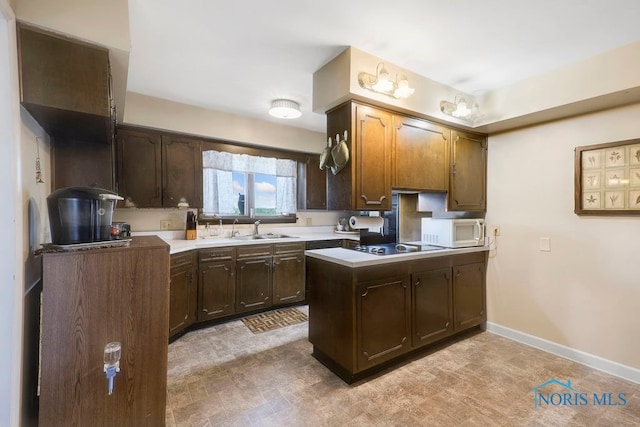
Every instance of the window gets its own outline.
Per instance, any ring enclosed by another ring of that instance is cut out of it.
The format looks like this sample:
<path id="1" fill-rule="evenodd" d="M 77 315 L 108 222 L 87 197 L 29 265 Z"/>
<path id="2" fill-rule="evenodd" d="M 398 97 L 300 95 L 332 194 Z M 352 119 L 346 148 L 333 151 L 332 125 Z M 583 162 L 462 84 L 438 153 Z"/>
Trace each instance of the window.
<path id="1" fill-rule="evenodd" d="M 296 174 L 297 164 L 294 160 L 271 158 L 207 150 L 203 152 L 203 216 L 246 218 L 295 218 L 296 208 Z"/>

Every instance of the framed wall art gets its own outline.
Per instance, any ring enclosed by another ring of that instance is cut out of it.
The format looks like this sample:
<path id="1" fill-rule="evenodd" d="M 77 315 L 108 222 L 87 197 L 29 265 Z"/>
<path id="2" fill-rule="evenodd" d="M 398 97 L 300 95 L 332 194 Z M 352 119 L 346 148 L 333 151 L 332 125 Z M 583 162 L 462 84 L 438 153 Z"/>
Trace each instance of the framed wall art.
<path id="1" fill-rule="evenodd" d="M 575 148 L 575 213 L 579 215 L 640 215 L 640 139 L 630 140 L 579 147 Z"/>

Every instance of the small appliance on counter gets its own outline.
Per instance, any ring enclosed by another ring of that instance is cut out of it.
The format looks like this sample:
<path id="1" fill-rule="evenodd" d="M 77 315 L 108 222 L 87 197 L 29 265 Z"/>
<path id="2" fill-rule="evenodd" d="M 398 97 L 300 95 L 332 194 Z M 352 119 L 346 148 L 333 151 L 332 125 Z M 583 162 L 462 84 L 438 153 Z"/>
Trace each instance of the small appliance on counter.
<path id="1" fill-rule="evenodd" d="M 47 197 L 47 202 L 52 239 L 52 243 L 56 245 L 68 245 L 98 242 L 111 240 L 112 218 L 115 205 L 118 200 L 123 200 L 123 198 L 108 190 L 94 187 L 69 187 L 56 190 Z"/>
<path id="2" fill-rule="evenodd" d="M 426 244 L 440 246 L 450 248 L 457 248 L 479 246 L 483 246 L 485 238 L 485 228 L 484 219 L 470 219 L 466 218 L 462 219 L 444 218 L 422 218 L 421 223 L 421 241 Z"/>
<path id="3" fill-rule="evenodd" d="M 115 240 L 122 239 L 131 238 L 131 229 L 130 224 L 122 222 L 113 222 L 111 228 L 111 239 Z"/>

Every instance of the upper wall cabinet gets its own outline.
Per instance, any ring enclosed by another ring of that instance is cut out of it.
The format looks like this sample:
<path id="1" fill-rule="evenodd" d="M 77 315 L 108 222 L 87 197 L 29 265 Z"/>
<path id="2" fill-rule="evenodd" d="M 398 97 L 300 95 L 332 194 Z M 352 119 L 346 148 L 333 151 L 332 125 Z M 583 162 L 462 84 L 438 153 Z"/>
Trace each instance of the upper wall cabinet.
<path id="1" fill-rule="evenodd" d="M 487 139 L 483 136 L 453 130 L 451 134 L 451 157 L 450 188 L 448 198 L 448 208 L 452 211 L 486 211 L 486 183 L 487 161 Z"/>
<path id="2" fill-rule="evenodd" d="M 111 95 L 109 53 L 107 49 L 76 40 L 49 33 L 42 30 L 20 24 L 18 30 L 21 103 L 50 136 L 92 142 L 112 143 L 113 134 L 114 108 Z"/>
<path id="3" fill-rule="evenodd" d="M 348 102 L 327 113 L 327 131 L 329 136 L 343 135 L 346 130 L 348 134 L 347 143 L 350 154 L 350 159 L 346 166 L 335 175 L 328 173 L 327 204 L 329 210 L 391 210 L 392 125 L 392 115 L 388 112 L 352 102 Z"/>
<path id="4" fill-rule="evenodd" d="M 394 188 L 410 190 L 444 192 L 448 190 L 449 178 L 449 149 L 450 129 L 423 120 L 402 116 L 394 115 L 393 120 L 393 134 L 394 170 L 392 184 Z"/>
<path id="5" fill-rule="evenodd" d="M 191 207 L 202 208 L 202 166 L 201 141 L 193 138 L 162 134 L 148 130 L 128 128 L 119 128 L 117 135 L 118 194 L 125 198 L 125 206 L 129 205 L 142 208 L 161 207 L 176 207 L 183 199 Z"/>
<path id="6" fill-rule="evenodd" d="M 332 139 L 348 130 L 347 146 L 350 152 L 350 161 L 336 176 L 328 172 L 327 185 L 327 206 L 329 210 L 391 210 L 391 189 L 419 192 L 448 192 L 448 211 L 486 211 L 486 173 L 487 145 L 485 136 L 462 132 L 422 119 L 406 116 L 356 102 L 350 101 L 327 112 L 327 133 Z"/>

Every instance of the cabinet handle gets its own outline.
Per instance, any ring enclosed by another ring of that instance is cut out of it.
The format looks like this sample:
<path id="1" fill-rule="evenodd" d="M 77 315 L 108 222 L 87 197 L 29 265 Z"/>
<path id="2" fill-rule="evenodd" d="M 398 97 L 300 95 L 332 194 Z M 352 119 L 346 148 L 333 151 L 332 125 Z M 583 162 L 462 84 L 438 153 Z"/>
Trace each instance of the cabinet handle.
<path id="1" fill-rule="evenodd" d="M 457 272 L 455 277 L 458 278 L 462 276 L 463 275 L 459 272 Z"/>
<path id="2" fill-rule="evenodd" d="M 446 322 L 445 327 L 446 328 L 448 328 L 450 324 L 450 322 Z"/>
<path id="3" fill-rule="evenodd" d="M 415 286 L 419 286 L 421 283 L 420 279 L 418 279 L 415 284 Z"/>

